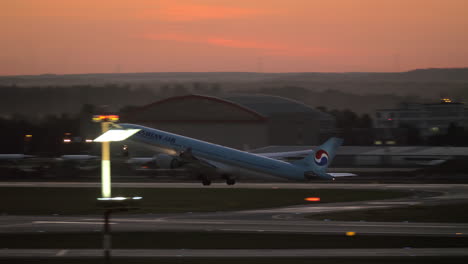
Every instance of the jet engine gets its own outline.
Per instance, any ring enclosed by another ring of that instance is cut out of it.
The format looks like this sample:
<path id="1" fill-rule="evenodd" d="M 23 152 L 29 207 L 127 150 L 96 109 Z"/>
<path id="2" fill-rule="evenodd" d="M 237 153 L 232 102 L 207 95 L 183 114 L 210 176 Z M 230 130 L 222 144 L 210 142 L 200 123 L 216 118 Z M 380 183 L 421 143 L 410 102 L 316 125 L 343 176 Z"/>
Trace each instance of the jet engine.
<path id="1" fill-rule="evenodd" d="M 172 169 L 179 168 L 181 165 L 181 163 L 177 157 L 172 156 L 165 154 L 157 154 L 153 158 L 159 168 L 164 169 Z"/>

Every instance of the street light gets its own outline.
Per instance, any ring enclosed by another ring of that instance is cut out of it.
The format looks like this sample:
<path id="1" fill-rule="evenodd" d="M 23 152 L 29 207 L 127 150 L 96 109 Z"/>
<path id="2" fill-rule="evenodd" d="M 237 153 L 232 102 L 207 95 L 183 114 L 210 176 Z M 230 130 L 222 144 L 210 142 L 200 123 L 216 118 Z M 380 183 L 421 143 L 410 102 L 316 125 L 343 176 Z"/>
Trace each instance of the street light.
<path id="1" fill-rule="evenodd" d="M 111 177 L 110 154 L 110 142 L 115 141 L 121 141 L 126 139 L 139 131 L 138 129 L 132 129 L 128 130 L 120 129 L 115 129 L 109 130 L 111 125 L 119 120 L 119 115 L 93 115 L 93 121 L 96 122 L 101 123 L 101 130 L 103 134 L 93 141 L 102 143 L 101 168 L 102 198 L 111 198 Z"/>
<path id="2" fill-rule="evenodd" d="M 95 115 L 92 121 L 101 123 L 102 135 L 92 141 L 102 143 L 101 177 L 102 189 L 102 197 L 98 199 L 99 204 L 106 209 L 104 212 L 104 224 L 103 243 L 105 262 L 110 264 L 111 239 L 111 235 L 109 222 L 110 216 L 113 210 L 117 211 L 135 208 L 135 202 L 142 199 L 142 197 L 111 197 L 111 178 L 110 155 L 110 142 L 115 141 L 121 141 L 126 139 L 139 131 L 139 129 L 131 129 L 127 130 L 123 129 L 109 129 L 111 125 L 119 120 L 119 115 Z"/>

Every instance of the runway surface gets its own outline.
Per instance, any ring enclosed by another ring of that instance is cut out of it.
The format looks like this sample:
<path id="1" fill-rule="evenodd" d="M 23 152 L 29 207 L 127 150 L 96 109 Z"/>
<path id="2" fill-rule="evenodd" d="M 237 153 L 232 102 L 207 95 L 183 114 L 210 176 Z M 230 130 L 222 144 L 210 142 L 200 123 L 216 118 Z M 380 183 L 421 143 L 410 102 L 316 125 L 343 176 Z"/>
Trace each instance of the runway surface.
<path id="1" fill-rule="evenodd" d="M 261 257 L 265 258 L 284 257 L 318 257 L 337 258 L 360 257 L 459 257 L 468 257 L 468 248 L 429 248 L 387 249 L 382 249 L 251 249 L 247 250 L 239 249 L 200 249 L 196 250 L 192 249 L 133 249 L 131 250 L 117 249 L 112 250 L 112 257 L 130 257 L 133 259 L 137 258 L 160 257 L 208 257 L 231 258 Z M 0 256 L 7 258 L 92 258 L 96 258 L 103 257 L 103 251 L 98 249 L 0 249 Z"/>
<path id="2" fill-rule="evenodd" d="M 447 236 L 451 237 L 468 236 L 468 223 L 419 223 L 397 222 L 364 222 L 316 221 L 304 219 L 303 214 L 399 207 L 411 205 L 428 205 L 468 201 L 468 184 L 343 184 L 333 183 L 329 184 L 293 183 L 243 183 L 232 186 L 216 183 L 211 186 L 202 186 L 198 183 L 158 183 L 114 183 L 113 187 L 152 188 L 258 188 L 311 189 L 361 189 L 384 190 L 407 190 L 414 191 L 415 195 L 408 197 L 390 200 L 301 205 L 276 208 L 226 212 L 166 214 L 151 214 L 129 215 L 113 214 L 111 218 L 111 228 L 113 232 L 184 231 L 223 232 L 286 233 L 327 234 L 342 234 L 352 231 L 358 234 L 379 235 L 434 236 Z M 195 257 L 341 257 L 416 256 L 468 256 L 468 249 L 464 248 L 420 249 L 321 249 L 267 250 L 263 249 L 243 250 L 179 250 L 113 250 L 113 256 L 130 257 L 174 257 L 178 256 Z M 48 216 L 29 216 L 1 215 L 0 220 L 0 233 L 101 232 L 104 219 L 99 215 L 67 216 L 54 215 Z M 0 257 L 83 257 L 102 256 L 102 250 L 77 250 L 59 249 L 55 250 L 3 249 L 0 253 Z M 67 187 L 82 188 L 86 187 L 99 188 L 100 183 L 78 182 L 2 182 L 0 187 Z"/>
<path id="3" fill-rule="evenodd" d="M 468 236 L 468 224 L 446 224 L 432 223 L 358 222 L 291 220 L 241 220 L 221 219 L 215 220 L 191 218 L 182 216 L 163 218 L 143 215 L 125 217 L 119 216 L 112 217 L 111 223 L 113 232 L 178 231 L 247 232 L 292 233 L 325 234 L 342 234 L 351 231 L 361 234 L 379 234 L 433 236 Z M 80 232 L 101 232 L 103 223 L 102 218 L 92 217 L 68 217 L 52 216 L 48 217 L 8 216 L 2 216 L 0 224 L 0 233 L 9 233 Z"/>
<path id="4" fill-rule="evenodd" d="M 303 219 L 303 214 L 372 209 L 382 209 L 412 205 L 429 204 L 437 204 L 458 201 L 468 201 L 468 185 L 452 184 L 420 184 L 416 185 L 398 184 L 330 184 L 276 183 L 244 183 L 232 186 L 217 184 L 208 187 L 195 183 L 114 183 L 114 187 L 155 188 L 261 188 L 356 189 L 407 190 L 416 191 L 416 195 L 404 198 L 390 200 L 301 205 L 275 208 L 227 212 L 197 213 L 167 214 L 123 215 L 117 213 L 112 215 L 111 222 L 113 231 L 175 231 L 179 230 L 198 231 L 262 232 L 339 234 L 350 231 L 354 231 L 364 234 L 386 234 L 452 236 L 468 236 L 468 224 L 440 223 L 376 222 L 359 222 L 315 221 Z M 0 217 L 0 232 L 4 233 L 45 232 L 97 232 L 101 230 L 102 220 L 101 216 L 62 216 L 58 215 L 46 216 L 13 216 L 5 215 Z M 0 186 L 34 187 L 99 187 L 99 183 L 65 182 L 3 182 Z"/>

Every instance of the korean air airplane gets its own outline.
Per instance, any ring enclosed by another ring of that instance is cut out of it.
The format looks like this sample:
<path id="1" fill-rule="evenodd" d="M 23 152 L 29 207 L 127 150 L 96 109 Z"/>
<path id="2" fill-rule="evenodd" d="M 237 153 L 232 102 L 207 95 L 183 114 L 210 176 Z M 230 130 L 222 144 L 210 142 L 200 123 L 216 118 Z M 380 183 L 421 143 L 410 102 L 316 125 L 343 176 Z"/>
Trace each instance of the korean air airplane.
<path id="1" fill-rule="evenodd" d="M 271 176 L 300 181 L 318 178 L 334 180 L 337 176 L 354 176 L 346 173 L 337 174 L 327 173 L 328 167 L 335 156 L 337 148 L 344 142 L 340 138 L 331 138 L 316 149 L 308 151 L 303 159 L 291 162 L 282 161 L 278 159 L 291 154 L 290 151 L 283 156 L 279 153 L 255 154 L 171 133 L 135 124 L 118 124 L 117 127 L 128 129 L 140 129 L 137 133 L 130 137 L 129 140 L 143 144 L 147 147 L 152 147 L 159 153 L 152 158 L 159 168 L 166 169 L 186 168 L 196 173 L 196 177 L 205 185 L 210 185 L 212 180 L 216 178 L 223 178 L 228 185 L 233 185 L 240 176 L 245 177 L 271 177 Z"/>

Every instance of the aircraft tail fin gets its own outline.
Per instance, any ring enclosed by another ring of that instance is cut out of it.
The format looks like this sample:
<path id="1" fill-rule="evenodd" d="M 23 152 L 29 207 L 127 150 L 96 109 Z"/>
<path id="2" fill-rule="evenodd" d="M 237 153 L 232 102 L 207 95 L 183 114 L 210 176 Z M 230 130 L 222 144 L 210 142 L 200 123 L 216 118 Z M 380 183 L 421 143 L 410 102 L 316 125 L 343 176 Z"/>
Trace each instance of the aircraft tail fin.
<path id="1" fill-rule="evenodd" d="M 315 174 L 324 178 L 330 178 L 326 172 L 327 169 L 336 155 L 337 150 L 343 143 L 343 139 L 334 137 L 332 137 L 324 143 L 313 150 L 303 159 L 299 160 L 293 163 L 298 165 L 303 166 L 315 173 Z"/>

